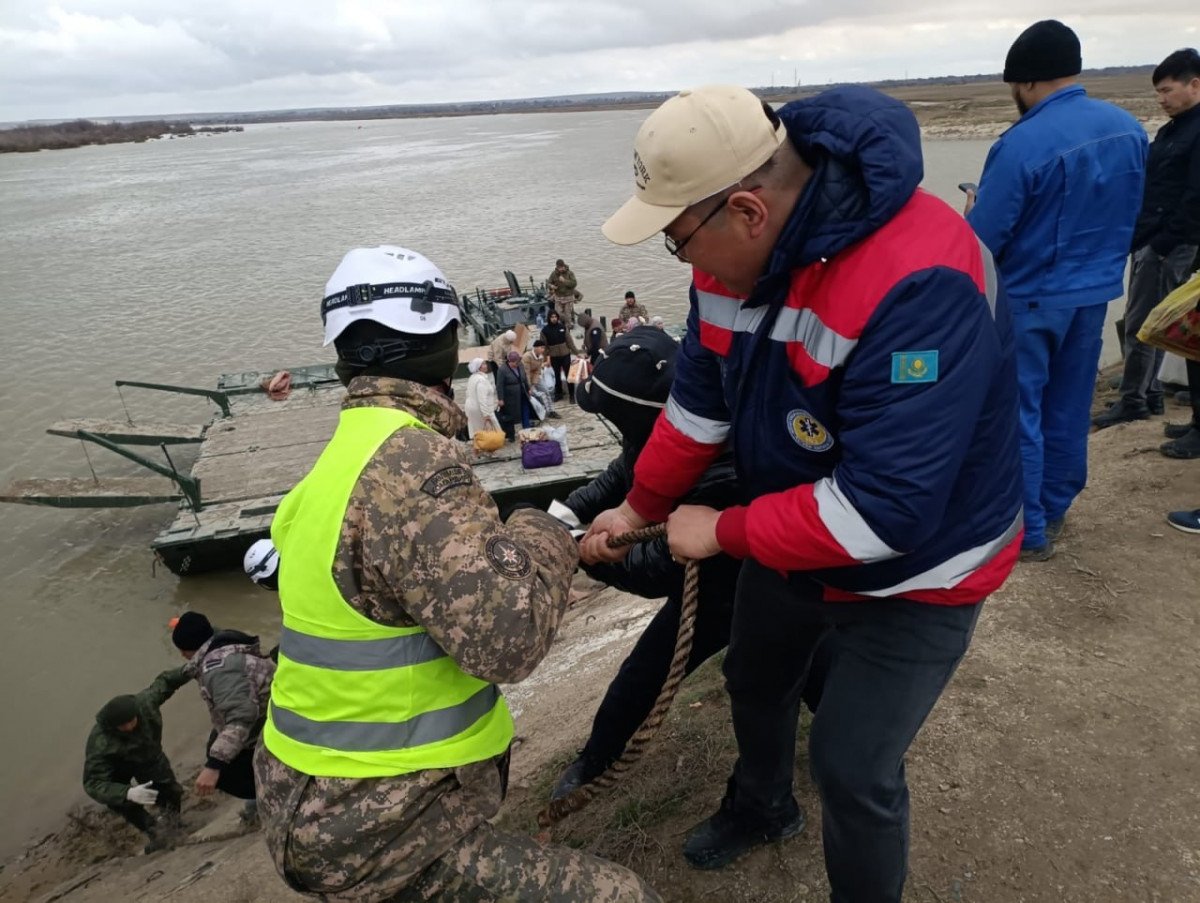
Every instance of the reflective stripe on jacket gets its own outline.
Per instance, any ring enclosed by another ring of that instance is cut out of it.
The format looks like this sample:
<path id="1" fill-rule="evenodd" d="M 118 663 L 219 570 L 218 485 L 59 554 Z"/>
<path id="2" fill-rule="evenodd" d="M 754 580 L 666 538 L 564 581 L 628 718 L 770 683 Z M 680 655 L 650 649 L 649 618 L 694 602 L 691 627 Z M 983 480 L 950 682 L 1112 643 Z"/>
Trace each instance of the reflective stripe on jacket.
<path id="1" fill-rule="evenodd" d="M 451 768 L 497 756 L 509 746 L 513 733 L 512 718 L 497 686 L 467 675 L 420 627 L 392 628 L 373 622 L 347 604 L 333 578 L 333 563 L 349 498 L 363 470 L 376 451 L 398 428 L 426 426 L 406 411 L 365 406 L 342 411 L 337 431 L 310 473 L 283 499 L 272 527 L 272 539 L 289 566 L 280 570 L 280 598 L 283 614 L 279 661 L 272 689 L 270 714 L 262 735 L 267 748 L 286 765 L 314 776 L 356 778 L 403 774 L 433 768 Z"/>

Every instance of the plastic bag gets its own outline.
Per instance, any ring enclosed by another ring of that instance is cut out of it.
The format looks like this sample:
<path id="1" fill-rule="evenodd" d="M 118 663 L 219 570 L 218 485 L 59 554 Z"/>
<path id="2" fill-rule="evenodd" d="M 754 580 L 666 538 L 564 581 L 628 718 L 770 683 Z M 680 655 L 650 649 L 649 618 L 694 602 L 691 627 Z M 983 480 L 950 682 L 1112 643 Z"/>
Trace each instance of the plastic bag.
<path id="1" fill-rule="evenodd" d="M 531 469 L 561 465 L 563 461 L 563 451 L 557 442 L 549 440 L 541 440 L 526 443 L 522 447 L 522 466 L 526 469 Z"/>
<path id="2" fill-rule="evenodd" d="M 546 429 L 542 427 L 531 427 L 521 429 L 516 432 L 516 437 L 518 442 L 523 445 L 529 442 L 539 441 L 543 441 L 547 439 Z"/>
<path id="3" fill-rule="evenodd" d="M 473 440 L 475 451 L 482 453 L 495 451 L 501 448 L 505 442 L 505 436 L 503 431 L 495 430 L 480 430 L 476 432 Z"/>
<path id="4" fill-rule="evenodd" d="M 558 443 L 563 453 L 564 457 L 570 457 L 567 435 L 567 427 L 564 425 L 553 427 L 544 427 L 547 438 Z"/>
<path id="5" fill-rule="evenodd" d="M 544 367 L 539 378 L 540 386 L 547 392 L 553 394 L 556 388 L 556 380 L 554 370 L 550 367 Z"/>
<path id="6" fill-rule="evenodd" d="M 544 405 L 541 401 L 534 393 L 529 396 L 530 403 L 537 420 L 544 420 L 546 417 L 546 409 Z"/>
<path id="7" fill-rule="evenodd" d="M 1138 341 L 1173 352 L 1191 360 L 1200 361 L 1200 273 L 1167 295 L 1148 315 L 1137 335 Z"/>
<path id="8" fill-rule="evenodd" d="M 571 363 L 568 373 L 568 382 L 572 384 L 578 384 L 584 382 L 589 378 L 591 369 L 589 362 L 586 358 L 575 358 Z"/>

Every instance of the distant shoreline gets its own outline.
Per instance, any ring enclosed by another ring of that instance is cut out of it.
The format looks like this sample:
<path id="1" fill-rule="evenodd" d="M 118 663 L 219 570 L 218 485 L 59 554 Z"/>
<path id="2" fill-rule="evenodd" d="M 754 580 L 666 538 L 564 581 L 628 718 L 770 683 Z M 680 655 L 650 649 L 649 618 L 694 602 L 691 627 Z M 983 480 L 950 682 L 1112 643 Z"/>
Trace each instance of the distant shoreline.
<path id="1" fill-rule="evenodd" d="M 241 131 L 243 125 L 277 124 L 299 122 L 368 122 L 392 119 L 452 118 L 530 113 L 572 113 L 654 109 L 672 92 L 614 96 L 601 96 L 409 106 L 304 109 L 239 113 L 208 113 L 99 123 L 82 120 L 71 123 L 26 126 L 0 131 L 0 152 L 29 151 L 121 142 L 140 142 L 160 137 L 185 137 L 206 132 Z M 917 118 L 925 138 L 939 140 L 993 140 L 1018 118 L 1008 87 L 995 76 L 963 78 L 880 83 L 871 86 L 906 103 Z M 1125 108 L 1152 131 L 1164 120 L 1150 83 L 1150 67 L 1131 67 L 1127 69 L 1085 71 L 1079 79 L 1091 95 Z M 755 89 L 765 101 L 778 104 L 813 96 L 830 86 L 817 86 L 800 89 L 780 88 Z"/>
<path id="2" fill-rule="evenodd" d="M 0 131 L 0 153 L 22 153 L 119 143 L 139 143 L 164 137 L 173 138 L 186 138 L 198 135 L 245 130 L 239 125 L 197 127 L 187 122 L 172 122 L 164 120 L 123 123 L 119 122 L 103 123 L 86 120 L 47 125 L 24 126 Z"/>

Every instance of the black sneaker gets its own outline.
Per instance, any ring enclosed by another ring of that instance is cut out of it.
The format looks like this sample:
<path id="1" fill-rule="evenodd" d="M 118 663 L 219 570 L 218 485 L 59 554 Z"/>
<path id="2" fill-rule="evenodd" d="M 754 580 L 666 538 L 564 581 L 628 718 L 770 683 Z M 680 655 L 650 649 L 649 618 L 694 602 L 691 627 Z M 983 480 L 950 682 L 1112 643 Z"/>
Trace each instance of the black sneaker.
<path id="1" fill-rule="evenodd" d="M 1170 423 L 1164 424 L 1164 434 L 1167 439 L 1179 439 L 1185 437 L 1195 426 L 1192 422 L 1180 424 L 1172 424 Z"/>
<path id="2" fill-rule="evenodd" d="M 1160 451 L 1167 457 L 1178 459 L 1191 459 L 1200 458 L 1200 429 L 1192 428 L 1183 437 L 1161 444 Z"/>
<path id="3" fill-rule="evenodd" d="M 1055 554 L 1056 550 L 1053 542 L 1048 538 L 1046 543 L 1042 546 L 1027 548 L 1022 548 L 1019 554 L 1019 560 L 1023 562 L 1045 562 L 1052 558 Z"/>
<path id="4" fill-rule="evenodd" d="M 1147 419 L 1151 416 L 1149 408 L 1144 404 L 1132 405 L 1122 400 L 1115 403 L 1107 410 L 1092 418 L 1092 425 L 1101 429 L 1124 423 Z"/>
<path id="5" fill-rule="evenodd" d="M 551 411 L 546 414 L 547 419 L 561 419 L 560 415 L 556 411 Z"/>
<path id="6" fill-rule="evenodd" d="M 607 766 L 594 760 L 589 756 L 581 755 L 570 764 L 562 773 L 551 794 L 551 800 L 558 800 L 565 797 L 583 785 L 589 783 L 605 771 Z"/>
<path id="7" fill-rule="evenodd" d="M 1065 515 L 1060 517 L 1048 520 L 1045 527 L 1045 535 L 1048 543 L 1052 543 L 1058 540 L 1062 533 L 1065 521 Z"/>
<path id="8" fill-rule="evenodd" d="M 1162 395 L 1152 396 L 1147 397 L 1147 408 L 1151 415 L 1160 416 L 1165 413 L 1165 401 Z"/>
<path id="9" fill-rule="evenodd" d="M 800 833 L 805 825 L 805 815 L 793 798 L 790 802 L 790 812 L 783 817 L 766 819 L 734 811 L 728 792 L 716 813 L 696 826 L 689 835 L 683 847 L 684 857 L 692 867 L 703 870 L 719 869 L 758 846 L 786 839 Z"/>

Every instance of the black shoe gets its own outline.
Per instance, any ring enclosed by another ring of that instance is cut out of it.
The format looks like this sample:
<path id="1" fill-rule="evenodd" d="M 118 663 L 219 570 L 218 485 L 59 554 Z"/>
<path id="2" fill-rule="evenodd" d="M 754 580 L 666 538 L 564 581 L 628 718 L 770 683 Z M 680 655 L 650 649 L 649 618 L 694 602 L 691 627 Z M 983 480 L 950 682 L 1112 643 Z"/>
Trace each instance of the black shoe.
<path id="1" fill-rule="evenodd" d="M 805 825 L 805 815 L 793 799 L 790 803 L 790 813 L 782 817 L 766 819 L 734 811 L 729 792 L 716 813 L 695 827 L 689 835 L 683 847 L 684 857 L 692 867 L 703 870 L 718 869 L 758 846 L 786 839 L 800 833 Z"/>
<path id="2" fill-rule="evenodd" d="M 1123 423 L 1147 419 L 1151 416 L 1149 408 L 1145 404 L 1137 405 L 1132 405 L 1123 400 L 1115 403 L 1107 410 L 1092 418 L 1092 426 L 1102 429 Z"/>
<path id="3" fill-rule="evenodd" d="M 551 794 L 551 800 L 558 800 L 565 797 L 583 785 L 589 783 L 605 771 L 607 766 L 594 760 L 590 756 L 581 755 L 570 764 L 562 773 Z"/>
<path id="4" fill-rule="evenodd" d="M 1172 424 L 1170 423 L 1164 424 L 1164 434 L 1167 439 L 1180 439 L 1184 437 L 1196 427 L 1191 422 L 1180 424 Z"/>
<path id="5" fill-rule="evenodd" d="M 1161 444 L 1160 451 L 1167 457 L 1178 459 L 1191 459 L 1200 458 L 1200 429 L 1192 428 L 1183 437 Z"/>
<path id="6" fill-rule="evenodd" d="M 546 416 L 547 419 L 561 419 L 560 415 L 553 411 L 549 411 Z"/>
<path id="7" fill-rule="evenodd" d="M 1023 562 L 1042 562 L 1047 561 L 1055 555 L 1056 550 L 1053 542 L 1048 537 L 1046 543 L 1042 546 L 1027 548 L 1022 548 L 1019 555 L 1019 560 Z"/>
<path id="8" fill-rule="evenodd" d="M 1045 528 L 1045 535 L 1048 543 L 1052 543 L 1058 540 L 1063 530 L 1065 520 L 1065 516 L 1061 516 L 1047 521 Z"/>
<path id="9" fill-rule="evenodd" d="M 1160 416 L 1165 413 L 1165 404 L 1164 397 L 1160 395 L 1147 397 L 1147 407 L 1151 415 Z"/>

